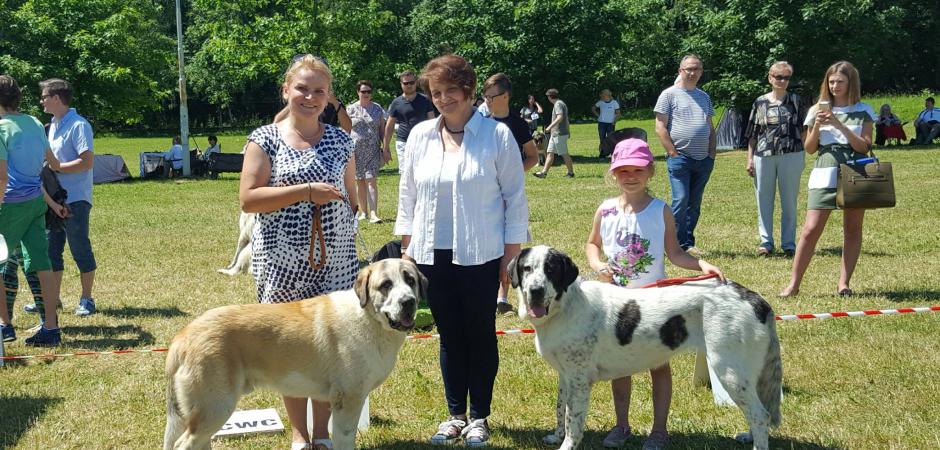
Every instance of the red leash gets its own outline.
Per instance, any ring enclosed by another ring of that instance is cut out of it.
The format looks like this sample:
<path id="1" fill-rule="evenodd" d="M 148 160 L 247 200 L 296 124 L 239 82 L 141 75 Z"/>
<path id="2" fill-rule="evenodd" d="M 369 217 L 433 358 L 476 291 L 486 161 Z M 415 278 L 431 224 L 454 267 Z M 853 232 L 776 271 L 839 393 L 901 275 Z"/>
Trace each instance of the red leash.
<path id="1" fill-rule="evenodd" d="M 682 284 L 686 283 L 714 278 L 718 278 L 718 274 L 706 274 L 694 277 L 672 278 L 662 279 L 652 283 L 643 286 L 640 288 L 650 288 L 663 287 Z"/>

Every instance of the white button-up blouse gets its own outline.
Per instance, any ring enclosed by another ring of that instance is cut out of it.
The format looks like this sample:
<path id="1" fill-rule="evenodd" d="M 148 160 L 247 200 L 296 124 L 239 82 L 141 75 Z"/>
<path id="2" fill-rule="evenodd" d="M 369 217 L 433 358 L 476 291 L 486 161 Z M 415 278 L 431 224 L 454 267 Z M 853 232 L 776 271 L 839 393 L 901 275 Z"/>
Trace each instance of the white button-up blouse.
<path id="1" fill-rule="evenodd" d="M 524 182 L 524 174 L 519 149 L 508 126 L 474 113 L 466 124 L 453 192 L 453 263 L 462 266 L 479 265 L 503 256 L 505 244 L 520 244 L 526 242 L 529 214 Z M 442 117 L 417 124 L 412 130 L 405 147 L 399 190 L 398 212 L 394 231 L 395 235 L 411 235 L 411 242 L 405 252 L 419 264 L 433 265 L 434 253 L 435 212 L 444 148 L 440 132 Z"/>

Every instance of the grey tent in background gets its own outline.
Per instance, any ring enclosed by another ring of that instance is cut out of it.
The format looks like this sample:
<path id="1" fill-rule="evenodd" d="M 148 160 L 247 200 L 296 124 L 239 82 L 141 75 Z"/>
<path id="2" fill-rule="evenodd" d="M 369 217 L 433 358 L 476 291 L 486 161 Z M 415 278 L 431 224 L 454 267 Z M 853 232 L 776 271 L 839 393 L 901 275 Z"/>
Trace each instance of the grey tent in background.
<path id="1" fill-rule="evenodd" d="M 118 181 L 130 178 L 130 174 L 122 157 L 118 155 L 102 154 L 94 154 L 93 175 L 93 183 L 98 184 Z"/>
<path id="2" fill-rule="evenodd" d="M 717 138 L 717 149 L 722 150 L 728 150 L 742 148 L 747 148 L 747 143 L 744 135 L 745 129 L 745 118 L 735 109 L 729 107 L 723 113 L 716 130 Z"/>

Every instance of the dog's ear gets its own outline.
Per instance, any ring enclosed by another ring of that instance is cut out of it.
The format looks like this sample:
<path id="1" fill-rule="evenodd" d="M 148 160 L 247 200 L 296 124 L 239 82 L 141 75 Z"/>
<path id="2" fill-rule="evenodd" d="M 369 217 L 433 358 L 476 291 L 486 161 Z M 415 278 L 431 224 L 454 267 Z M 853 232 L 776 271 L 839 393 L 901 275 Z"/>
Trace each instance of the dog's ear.
<path id="1" fill-rule="evenodd" d="M 414 272 L 417 277 L 420 292 L 419 293 L 420 299 L 419 304 L 425 304 L 429 301 L 428 296 L 428 292 L 429 282 L 427 278 L 417 269 L 417 266 L 411 263 L 414 268 Z"/>
<path id="2" fill-rule="evenodd" d="M 524 259 L 530 251 L 529 247 L 521 250 L 519 254 L 511 260 L 508 266 L 507 271 L 509 275 L 512 287 L 517 289 L 520 285 L 521 281 L 521 275 L 517 267 L 518 261 Z"/>
<path id="3" fill-rule="evenodd" d="M 364 308 L 369 300 L 369 278 L 374 264 L 361 269 L 354 284 L 354 291 L 359 299 L 361 308 Z"/>
<path id="4" fill-rule="evenodd" d="M 579 275 L 579 269 L 570 257 L 562 252 L 563 259 L 564 277 L 565 287 L 569 286 L 576 281 Z"/>
<path id="5" fill-rule="evenodd" d="M 546 260 L 546 265 L 550 266 L 549 270 L 553 275 L 550 277 L 554 285 L 556 292 L 561 293 L 565 291 L 577 278 L 579 274 L 579 270 L 570 257 L 557 249 L 550 248 Z"/>

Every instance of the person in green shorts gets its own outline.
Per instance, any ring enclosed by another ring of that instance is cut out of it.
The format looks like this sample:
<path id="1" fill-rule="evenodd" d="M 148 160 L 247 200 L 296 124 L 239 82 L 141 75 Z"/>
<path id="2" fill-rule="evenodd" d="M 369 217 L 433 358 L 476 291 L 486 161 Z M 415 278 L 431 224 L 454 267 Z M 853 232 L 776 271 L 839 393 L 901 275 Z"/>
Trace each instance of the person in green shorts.
<path id="1" fill-rule="evenodd" d="M 0 231 L 8 248 L 22 247 L 25 272 L 37 272 L 42 292 L 46 292 L 52 280 L 51 264 L 48 254 L 48 244 L 45 231 L 45 216 L 47 205 L 41 183 L 40 175 L 45 159 L 53 170 L 59 170 L 59 164 L 51 150 L 44 130 L 37 118 L 18 112 L 21 96 L 20 89 L 14 78 L 0 74 L 0 186 L 4 186 L 0 193 Z M 45 302 L 45 324 L 31 337 L 26 339 L 26 345 L 45 346 L 59 345 L 61 339 L 54 302 Z M 4 341 L 11 341 L 16 339 L 6 302 L 0 302 L 0 330 Z"/>
<path id="2" fill-rule="evenodd" d="M 809 110 L 804 124 L 807 128 L 805 135 L 804 148 L 807 154 L 818 153 L 808 184 L 807 214 L 796 250 L 789 284 L 779 295 L 783 298 L 798 294 L 801 283 L 832 210 L 836 209 L 836 188 L 839 166 L 850 160 L 867 157 L 872 145 L 872 132 L 876 114 L 870 106 L 860 101 L 860 80 L 858 72 L 852 64 L 846 61 L 839 61 L 829 67 L 821 83 L 819 101 Z M 843 230 L 844 236 L 841 273 L 836 292 L 841 296 L 853 295 L 849 285 L 861 251 L 864 209 L 844 209 L 843 214 Z"/>

